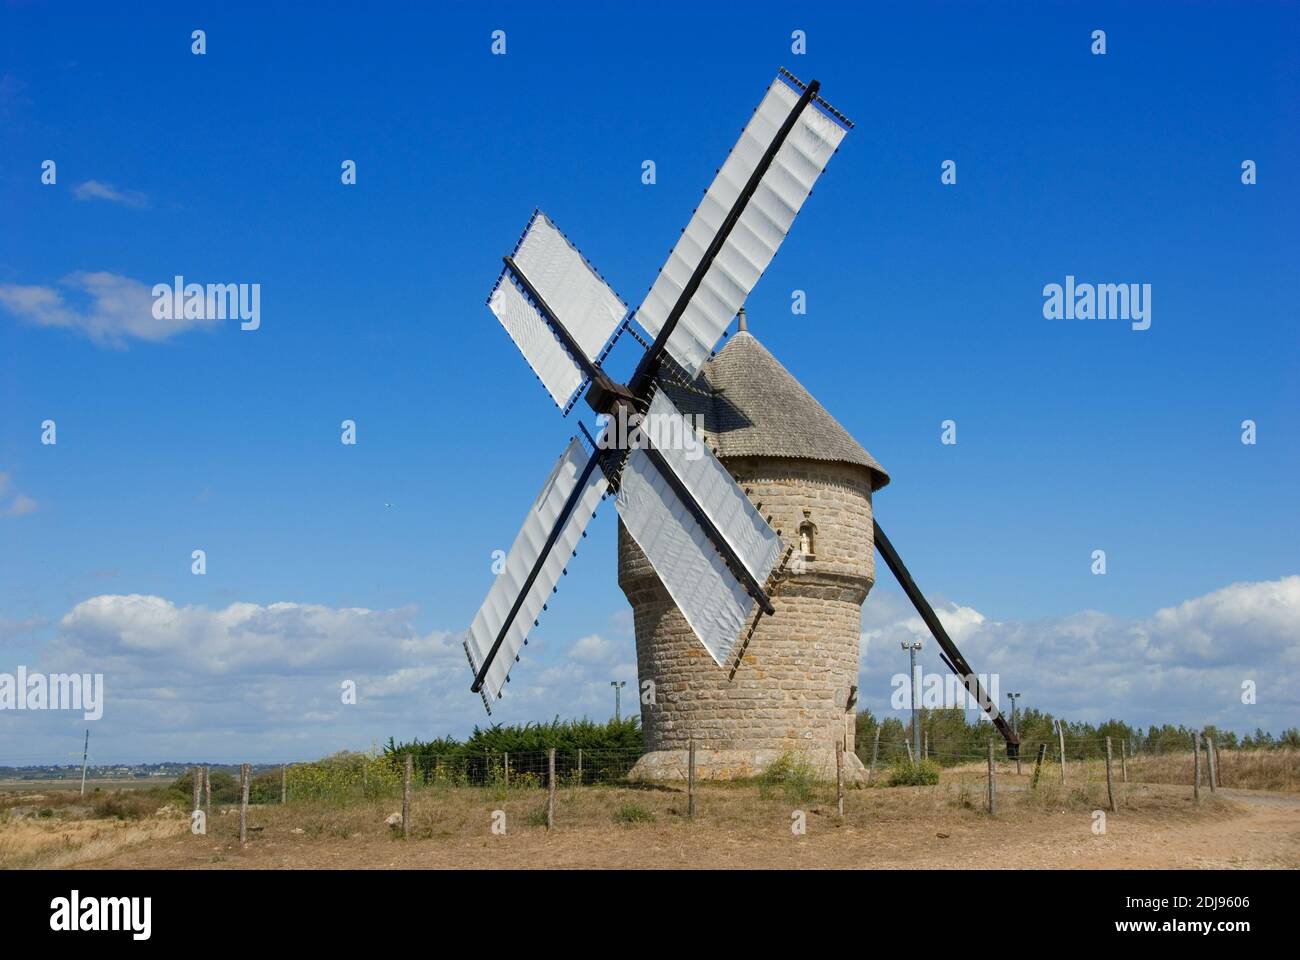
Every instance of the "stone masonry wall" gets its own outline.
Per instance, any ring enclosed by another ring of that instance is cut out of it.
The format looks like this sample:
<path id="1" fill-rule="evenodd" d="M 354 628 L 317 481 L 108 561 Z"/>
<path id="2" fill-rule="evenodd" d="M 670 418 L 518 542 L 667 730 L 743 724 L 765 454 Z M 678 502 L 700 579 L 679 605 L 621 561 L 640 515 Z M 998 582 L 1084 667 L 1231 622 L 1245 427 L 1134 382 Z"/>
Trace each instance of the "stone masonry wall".
<path id="1" fill-rule="evenodd" d="M 707 751 L 741 751 L 740 764 L 761 767 L 783 753 L 813 748 L 823 759 L 841 736 L 851 754 L 854 731 L 851 691 L 858 682 L 861 605 L 874 581 L 870 476 L 866 468 L 818 461 L 744 457 L 728 459 L 725 464 L 788 545 L 794 545 L 797 558 L 800 525 L 806 520 L 815 525 L 814 559 L 783 581 L 773 600 L 776 615 L 762 617 L 732 680 L 713 662 L 669 597 L 640 548 L 619 523 L 619 583 L 633 607 L 639 678 L 655 682 L 656 703 L 640 705 L 647 751 L 683 751 L 691 737 Z M 729 775 L 753 775 L 758 769 L 731 771 Z"/>

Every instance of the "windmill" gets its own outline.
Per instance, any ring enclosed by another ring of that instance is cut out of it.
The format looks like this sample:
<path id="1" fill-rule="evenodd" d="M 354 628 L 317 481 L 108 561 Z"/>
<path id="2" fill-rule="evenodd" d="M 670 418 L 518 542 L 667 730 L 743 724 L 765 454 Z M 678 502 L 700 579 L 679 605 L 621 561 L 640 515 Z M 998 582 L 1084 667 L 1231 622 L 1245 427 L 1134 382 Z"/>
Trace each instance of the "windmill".
<path id="1" fill-rule="evenodd" d="M 463 643 L 474 677 L 472 686 L 490 713 L 509 679 L 509 673 L 603 499 L 613 493 L 623 526 L 640 547 L 695 636 L 720 670 L 734 672 L 760 618 L 778 613 L 772 601 L 792 552 L 709 447 L 701 444 L 663 386 L 684 387 L 697 377 L 780 245 L 811 189 L 852 124 L 819 96 L 819 82 L 804 84 L 783 68 L 770 86 L 678 240 L 640 307 L 633 313 L 544 212 L 535 210 L 486 301 L 565 417 L 584 393 L 591 410 L 610 419 L 596 439 L 581 425 L 550 472 Z M 1019 741 L 983 689 L 878 524 L 873 521 L 874 543 L 943 651 L 943 659 L 997 726 L 1014 756 Z M 628 382 L 618 384 L 602 366 L 625 331 L 645 348 Z M 632 320 L 649 336 L 643 339 L 632 327 Z"/>

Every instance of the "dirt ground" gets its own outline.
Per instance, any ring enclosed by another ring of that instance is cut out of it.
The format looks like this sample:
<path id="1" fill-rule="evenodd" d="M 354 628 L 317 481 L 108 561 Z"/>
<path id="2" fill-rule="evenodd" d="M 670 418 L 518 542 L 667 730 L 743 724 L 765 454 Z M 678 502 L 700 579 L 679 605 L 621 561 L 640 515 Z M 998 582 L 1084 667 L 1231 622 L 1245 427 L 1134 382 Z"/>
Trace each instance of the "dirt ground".
<path id="1" fill-rule="evenodd" d="M 1104 785 L 1046 786 L 1035 792 L 1016 780 L 1000 785 L 997 817 L 988 816 L 980 778 L 957 776 L 936 787 L 906 787 L 847 791 L 844 820 L 837 817 L 833 786 L 802 797 L 750 786 L 703 785 L 698 791 L 695 820 L 687 819 L 685 791 L 676 787 L 559 789 L 555 829 L 544 828 L 545 791 L 434 787 L 415 792 L 411 839 L 403 840 L 384 818 L 401 808 L 399 799 L 346 804 L 306 803 L 251 808 L 249 843 L 239 845 L 237 810 L 214 811 L 208 836 L 193 836 L 175 816 L 175 832 L 155 831 L 146 837 L 123 836 L 118 850 L 87 849 L 84 856 L 64 854 L 60 865 L 123 868 L 958 868 L 970 867 L 1121 868 L 1300 868 L 1300 795 L 1224 788 L 1194 804 L 1189 787 L 1134 783 L 1119 787 L 1119 812 L 1107 814 L 1105 834 L 1094 833 L 1095 812 L 1106 806 Z M 505 813 L 505 835 L 492 833 L 494 810 Z M 805 814 L 806 834 L 792 832 L 796 810 Z"/>

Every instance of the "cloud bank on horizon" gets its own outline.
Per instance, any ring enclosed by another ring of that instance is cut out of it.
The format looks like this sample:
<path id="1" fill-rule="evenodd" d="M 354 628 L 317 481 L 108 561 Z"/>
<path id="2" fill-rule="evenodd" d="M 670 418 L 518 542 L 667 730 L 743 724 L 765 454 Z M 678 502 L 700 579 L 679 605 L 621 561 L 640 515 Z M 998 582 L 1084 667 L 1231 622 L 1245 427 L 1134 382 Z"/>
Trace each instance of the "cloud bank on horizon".
<path id="1" fill-rule="evenodd" d="M 107 704 L 91 734 L 106 761 L 207 759 L 215 761 L 305 759 L 345 748 L 364 749 L 374 740 L 466 733 L 484 720 L 478 698 L 468 691 L 469 675 L 458 633 L 415 631 L 410 607 L 383 611 L 296 603 L 233 603 L 223 609 L 178 605 L 158 596 L 107 594 L 80 601 L 55 624 L 27 624 L 30 633 L 50 633 L 35 651 L 29 670 L 104 673 Z M 979 671 L 1001 674 L 1004 688 L 1024 692 L 1023 705 L 1090 722 L 1114 717 L 1142 726 L 1165 723 L 1208 724 L 1241 731 L 1290 727 L 1299 712 L 1300 654 L 1300 574 L 1269 581 L 1236 583 L 1135 620 L 1090 611 L 1031 621 L 993 621 L 969 606 L 940 605 L 940 618 Z M 509 722 L 611 713 L 609 678 L 626 679 L 635 691 L 635 654 L 626 618 L 614 618 L 612 638 L 590 633 L 559 649 L 552 639 L 529 644 L 540 655 L 520 667 L 528 682 L 516 685 L 494 719 Z M 899 595 L 879 593 L 863 606 L 861 705 L 888 715 L 891 676 L 907 669 L 897 641 L 919 637 L 928 643 L 922 657 L 928 671 L 941 669 L 925 628 Z M 81 725 L 80 718 L 52 711 L 10 714 L 23 757 L 8 762 L 58 762 Z M 1249 679 L 1257 685 L 1257 704 L 1242 704 L 1241 684 Z M 344 681 L 356 683 L 356 704 L 343 703 Z"/>

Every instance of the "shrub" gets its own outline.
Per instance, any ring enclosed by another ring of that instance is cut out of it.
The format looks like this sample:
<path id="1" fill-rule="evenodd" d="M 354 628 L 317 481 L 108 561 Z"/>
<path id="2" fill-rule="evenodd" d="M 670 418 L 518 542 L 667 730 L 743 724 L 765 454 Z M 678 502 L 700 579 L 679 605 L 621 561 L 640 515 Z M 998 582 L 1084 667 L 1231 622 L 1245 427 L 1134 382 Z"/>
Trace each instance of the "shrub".
<path id="1" fill-rule="evenodd" d="M 219 770 L 213 769 L 208 772 L 213 804 L 236 803 L 240 800 L 237 778 L 229 773 Z M 182 798 L 184 808 L 188 809 L 192 799 L 192 771 L 187 771 L 173 782 L 171 789 Z"/>
<path id="2" fill-rule="evenodd" d="M 400 768 L 406 754 L 413 755 L 418 778 L 425 783 L 447 783 L 457 785 L 485 785 L 503 776 L 503 754 L 510 753 L 510 787 L 545 782 L 548 750 L 555 748 L 557 776 L 565 784 L 610 782 L 622 779 L 643 750 L 638 716 L 600 723 L 585 719 L 506 726 L 477 727 L 464 743 L 450 737 L 399 743 L 392 737 L 384 747 L 384 758 Z M 583 751 L 583 767 L 579 778 L 576 761 L 578 750 Z"/>
<path id="3" fill-rule="evenodd" d="M 104 794 L 95 800 L 92 806 L 94 817 L 102 819 L 137 820 L 152 815 L 159 806 L 160 795 L 151 790 L 127 790 Z"/>
<path id="4" fill-rule="evenodd" d="M 628 825 L 637 823 L 654 822 L 656 818 L 653 813 L 636 804 L 626 803 L 616 810 L 613 816 L 614 822 Z"/>
<path id="5" fill-rule="evenodd" d="M 759 779 L 760 796 L 767 799 L 778 787 L 789 801 L 801 802 L 811 798 L 817 781 L 812 766 L 806 757 L 787 752 L 783 754 L 766 769 Z"/>
<path id="6" fill-rule="evenodd" d="M 888 782 L 889 786 L 916 785 L 934 785 L 938 783 L 940 778 L 940 767 L 932 760 L 924 759 L 917 763 L 910 762 L 904 759 L 900 759 L 893 764 Z"/>

